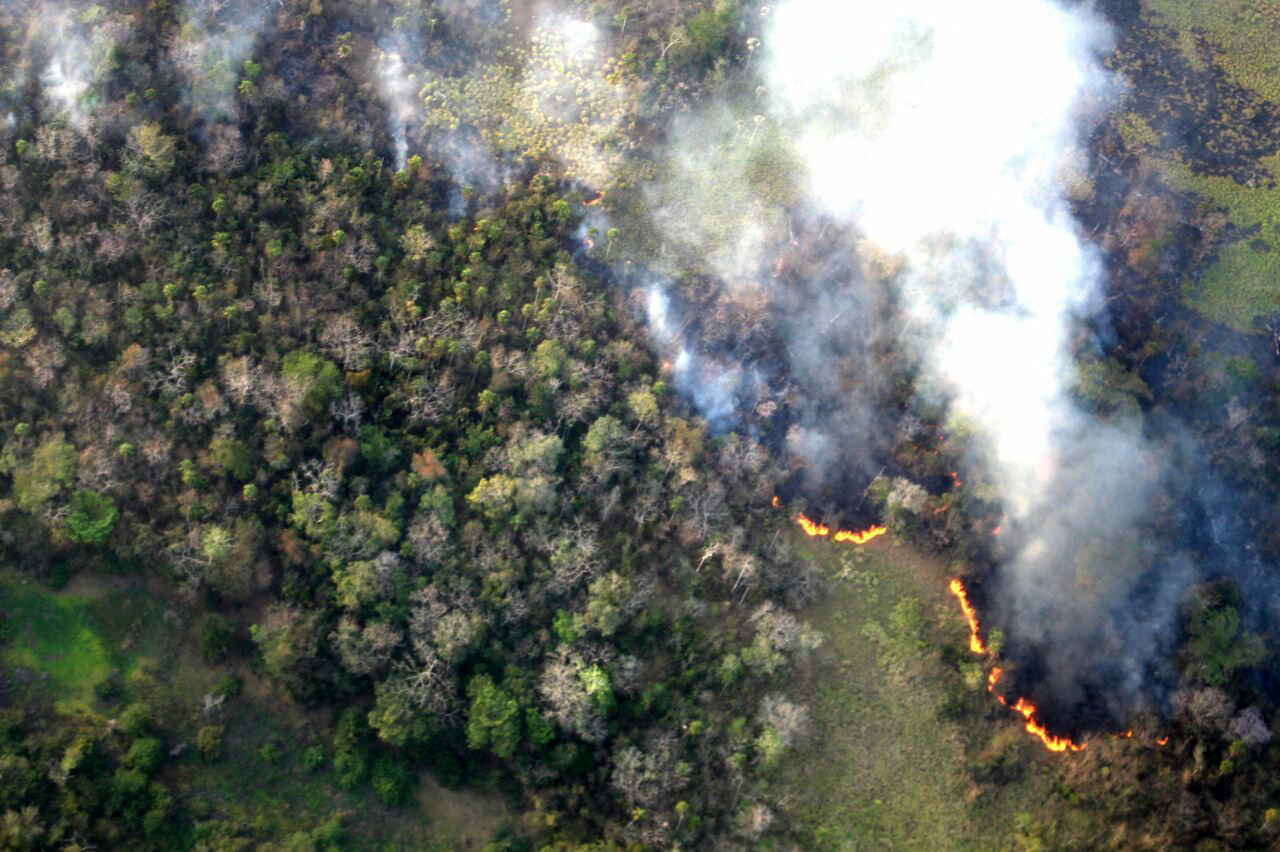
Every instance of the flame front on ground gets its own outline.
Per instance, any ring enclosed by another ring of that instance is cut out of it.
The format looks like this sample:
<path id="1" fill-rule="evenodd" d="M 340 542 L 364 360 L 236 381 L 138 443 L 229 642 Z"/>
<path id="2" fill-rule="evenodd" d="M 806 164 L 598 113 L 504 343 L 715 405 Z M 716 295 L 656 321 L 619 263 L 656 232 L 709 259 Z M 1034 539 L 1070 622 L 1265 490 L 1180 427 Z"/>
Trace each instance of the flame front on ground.
<path id="1" fill-rule="evenodd" d="M 1026 722 L 1025 729 L 1038 738 L 1050 751 L 1059 752 L 1069 751 L 1076 752 L 1083 750 L 1087 744 L 1076 744 L 1068 738 L 1051 735 L 1047 730 L 1035 720 L 1036 706 L 1021 696 L 1013 705 L 1009 705 L 1003 695 L 996 694 L 996 698 L 1002 705 L 1009 706 L 1024 717 Z M 958 578 L 953 578 L 949 584 L 949 590 L 957 599 L 968 624 L 970 635 L 970 650 L 976 654 L 985 654 L 987 649 L 980 635 L 980 626 L 975 608 L 970 604 L 963 582 Z M 989 692 L 995 693 L 995 688 L 1004 670 L 999 667 L 993 667 L 987 679 L 987 687 Z"/>
<path id="2" fill-rule="evenodd" d="M 970 650 L 976 654 L 986 654 L 986 647 L 980 635 L 979 624 L 976 611 L 969 601 L 964 586 L 960 579 L 956 578 L 950 581 L 949 587 L 950 591 L 958 600 L 969 627 L 970 635 Z"/>
<path id="3" fill-rule="evenodd" d="M 874 525 L 862 531 L 836 530 L 833 535 L 830 526 L 813 521 L 801 513 L 794 519 L 809 537 L 831 537 L 834 542 L 851 542 L 858 545 L 862 545 L 888 532 L 887 527 L 880 525 Z M 775 496 L 774 501 L 775 507 L 779 505 Z"/>
<path id="4" fill-rule="evenodd" d="M 1020 698 L 1013 706 L 1014 710 L 1022 714 L 1026 721 L 1025 729 L 1030 733 L 1038 737 L 1048 750 L 1055 752 L 1063 752 L 1069 750 L 1077 753 L 1087 747 L 1087 743 L 1077 744 L 1067 738 L 1050 735 L 1044 727 L 1036 722 L 1034 718 L 1036 707 L 1024 698 Z"/>
<path id="5" fill-rule="evenodd" d="M 837 531 L 833 537 L 833 541 L 838 542 L 842 542 L 849 541 L 859 545 L 863 544 L 881 535 L 887 533 L 887 527 L 879 525 L 875 525 L 865 530 L 853 532 L 845 530 Z"/>

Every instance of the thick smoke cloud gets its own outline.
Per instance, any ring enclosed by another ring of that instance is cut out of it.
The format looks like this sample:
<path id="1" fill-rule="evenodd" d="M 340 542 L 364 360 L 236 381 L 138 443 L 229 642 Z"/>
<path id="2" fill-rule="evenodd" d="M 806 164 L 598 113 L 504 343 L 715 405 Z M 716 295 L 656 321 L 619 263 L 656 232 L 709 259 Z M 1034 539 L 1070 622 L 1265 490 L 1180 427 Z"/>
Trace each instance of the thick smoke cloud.
<path id="1" fill-rule="evenodd" d="M 939 0 L 894 3 L 789 0 L 748 19 L 761 39 L 755 66 L 763 87 L 675 122 L 660 173 L 644 197 L 655 245 L 651 286 L 696 300 L 698 288 L 715 290 L 705 302 L 729 309 L 727 322 L 694 324 L 676 340 L 650 310 L 656 346 L 670 357 L 731 365 L 717 375 L 681 384 L 711 423 L 768 432 L 757 412 L 770 400 L 788 409 L 791 425 L 781 448 L 819 490 L 866 484 L 896 437 L 911 437 L 911 412 L 886 412 L 886 378 L 878 373 L 893 354 L 910 354 L 921 369 L 915 380 L 919 407 L 947 407 L 952 437 L 970 447 L 975 467 L 987 471 L 1006 511 L 1001 563 L 988 586 L 989 623 L 1005 628 L 1012 656 L 1033 664 L 1025 676 L 1037 699 L 1071 708 L 1087 704 L 1118 720 L 1162 697 L 1175 680 L 1167 662 L 1178 633 L 1177 607 L 1201 573 L 1192 557 L 1158 550 L 1141 531 L 1155 499 L 1177 476 L 1167 453 L 1144 439 L 1139 421 L 1100 420 L 1073 401 L 1076 354 L 1092 346 L 1085 322 L 1101 308 L 1102 265 L 1071 212 L 1071 194 L 1084 180 L 1084 139 L 1116 91 L 1101 61 L 1111 48 L 1111 33 L 1088 9 L 1044 0 L 998 0 L 978 8 Z"/>
<path id="2" fill-rule="evenodd" d="M 1102 265 L 1072 214 L 1071 193 L 1086 182 L 1083 140 L 1116 91 L 1101 59 L 1111 50 L 1111 32 L 1086 8 L 1045 0 L 996 0 L 977 9 L 939 0 L 884 3 L 789 0 L 744 13 L 753 63 L 726 95 L 667 122 L 666 138 L 643 180 L 606 214 L 594 207 L 581 235 L 587 255 L 610 264 L 604 234 L 617 225 L 636 263 L 612 261 L 665 362 L 666 375 L 716 430 L 738 429 L 778 449 L 810 499 L 855 514 L 868 482 L 892 463 L 890 448 L 921 426 L 914 412 L 948 410 L 951 435 L 991 479 L 1006 513 L 1000 565 L 986 589 L 988 621 L 1005 629 L 1011 654 L 1038 669 L 1025 675 L 1038 698 L 1124 717 L 1176 680 L 1165 662 L 1177 637 L 1177 606 L 1202 573 L 1192 557 L 1158 549 L 1141 532 L 1155 498 L 1173 487 L 1177 466 L 1164 449 L 1145 440 L 1137 420 L 1100 420 L 1073 401 L 1076 355 L 1091 346 L 1086 322 L 1101 309 Z M 614 185 L 626 160 L 627 86 L 595 71 L 612 60 L 604 30 L 544 5 L 521 9 L 518 22 L 470 31 L 473 13 L 443 14 L 437 24 L 465 41 L 483 38 L 504 59 L 481 67 L 459 65 L 453 52 L 430 53 L 434 32 L 383 39 L 375 70 L 399 167 L 417 139 L 465 183 L 493 175 L 521 149 L 561 163 L 566 176 L 593 188 Z M 916 400 L 896 398 L 904 377 L 915 383 Z M 909 377 L 894 373 L 906 362 L 919 371 Z"/>
<path id="3" fill-rule="evenodd" d="M 1132 423 L 1104 424 L 1081 411 L 1072 400 L 1074 334 L 1099 301 L 1101 265 L 1072 216 L 1067 193 L 1083 159 L 1080 143 L 1110 88 L 1100 60 L 1110 47 L 1108 30 L 1086 11 L 1049 2 L 992 2 L 978 9 L 936 0 L 889 4 L 794 0 L 778 9 L 764 41 L 772 116 L 795 140 L 811 195 L 829 214 L 850 222 L 880 249 L 903 261 L 893 280 L 925 371 L 923 388 L 950 402 L 953 420 L 977 431 L 976 448 L 993 477 L 1008 515 L 1009 549 L 992 597 L 1013 643 L 1035 651 L 1045 670 L 1040 689 L 1072 707 L 1106 694 L 1112 715 L 1124 716 L 1153 680 L 1176 627 L 1176 605 L 1194 576 L 1188 566 L 1151 553 L 1137 535 L 1163 467 Z M 1160 592 L 1135 605 L 1154 573 L 1161 573 Z"/>
<path id="4" fill-rule="evenodd" d="M 1046 490 L 1060 439 L 1076 417 L 1069 401 L 1071 320 L 1096 297 L 1099 264 L 1083 244 L 1062 191 L 1060 177 L 1075 151 L 1085 99 L 1106 87 L 1096 57 L 1106 45 L 1101 27 L 1050 2 L 1004 2 L 985 5 L 982 12 L 944 1 L 885 5 L 797 0 L 778 9 L 766 40 L 766 81 L 777 120 L 796 141 L 812 197 L 832 214 L 850 220 L 878 246 L 908 261 L 899 277 L 904 308 L 925 348 L 931 374 L 959 410 L 988 436 L 1003 495 L 1016 515 L 1028 514 Z"/>

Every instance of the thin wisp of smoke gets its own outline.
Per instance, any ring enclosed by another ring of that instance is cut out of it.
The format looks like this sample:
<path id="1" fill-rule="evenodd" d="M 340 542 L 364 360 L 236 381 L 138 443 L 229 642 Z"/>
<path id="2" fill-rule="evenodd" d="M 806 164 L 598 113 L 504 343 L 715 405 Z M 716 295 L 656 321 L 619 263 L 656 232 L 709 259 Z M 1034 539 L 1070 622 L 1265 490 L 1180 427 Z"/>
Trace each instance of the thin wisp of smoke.
<path id="1" fill-rule="evenodd" d="M 123 17 L 109 15 L 100 5 L 84 8 L 60 2 L 41 2 L 22 10 L 27 16 L 28 39 L 25 48 L 28 59 L 41 63 L 38 78 L 47 107 L 80 131 L 84 131 L 92 120 L 99 100 L 95 87 L 111 69 L 110 54 L 114 46 L 128 38 L 129 26 Z"/>
<path id="2" fill-rule="evenodd" d="M 190 107 L 207 123 L 232 120 L 237 116 L 236 89 L 243 77 L 244 62 L 252 57 L 253 51 L 269 21 L 270 4 L 248 0 L 189 0 L 182 9 L 182 23 L 168 51 L 176 69 L 187 85 L 184 92 Z"/>

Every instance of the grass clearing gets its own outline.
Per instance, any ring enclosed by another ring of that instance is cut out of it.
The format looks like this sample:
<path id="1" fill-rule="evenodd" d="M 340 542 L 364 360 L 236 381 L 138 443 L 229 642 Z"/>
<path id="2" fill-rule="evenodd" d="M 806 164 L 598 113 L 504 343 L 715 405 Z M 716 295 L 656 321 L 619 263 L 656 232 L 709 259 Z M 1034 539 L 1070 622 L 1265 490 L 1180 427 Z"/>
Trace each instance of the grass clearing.
<path id="1" fill-rule="evenodd" d="M 1234 82 L 1257 92 L 1272 101 L 1280 103 L 1280 55 L 1274 48 L 1280 36 L 1280 7 L 1271 0 L 1144 0 L 1143 7 L 1151 12 L 1155 22 L 1171 27 L 1181 33 L 1193 30 L 1202 34 L 1217 48 L 1219 63 Z"/>
<path id="2" fill-rule="evenodd" d="M 90 712 L 115 713 L 126 701 L 142 700 L 154 707 L 169 746 L 185 746 L 182 757 L 169 763 L 166 773 L 185 792 L 198 820 L 215 819 L 252 827 L 262 836 L 284 838 L 303 828 L 310 829 L 337 814 L 343 814 L 352 849 L 441 850 L 482 849 L 503 827 L 517 822 L 500 795 L 448 790 L 424 774 L 415 800 L 405 808 L 388 808 L 368 789 L 346 792 L 334 784 L 326 721 L 280 698 L 244 665 L 210 666 L 183 641 L 185 610 L 151 593 L 141 581 L 77 575 L 61 592 L 13 572 L 0 572 L 0 609 L 8 619 L 10 638 L 0 657 L 11 679 L 66 713 Z M 211 763 L 198 756 L 193 747 L 196 731 L 205 724 L 225 725 L 224 757 Z M 204 698 L 232 670 L 244 679 L 243 693 L 206 715 L 202 708 Z M 107 706 L 98 701 L 93 688 L 113 673 L 120 674 L 128 697 Z M 304 768 L 303 751 L 315 744 L 325 749 L 326 761 L 315 770 Z"/>
<path id="3" fill-rule="evenodd" d="M 1229 222 L 1241 232 L 1241 237 L 1219 249 L 1217 260 L 1208 267 L 1200 279 L 1183 281 L 1183 297 L 1188 306 L 1206 318 L 1242 333 L 1255 333 L 1254 318 L 1269 314 L 1280 307 L 1280 188 L 1269 186 L 1248 187 L 1224 176 L 1196 174 L 1186 163 L 1173 156 L 1147 154 L 1146 160 L 1162 174 L 1173 189 L 1197 196 L 1210 206 L 1223 209 Z M 1280 184 L 1280 154 L 1259 161 Z"/>
<path id="4" fill-rule="evenodd" d="M 179 780 L 201 818 L 215 818 L 252 826 L 259 835 L 283 837 L 300 828 L 317 826 L 335 814 L 342 814 L 352 850 L 482 850 L 503 827 L 514 827 L 517 821 L 500 796 L 447 789 L 423 772 L 414 798 L 405 808 L 388 808 L 367 787 L 347 792 L 334 784 L 331 749 L 321 725 L 294 706 L 260 703 L 245 693 L 209 719 L 225 725 L 224 757 L 216 762 L 185 767 Z M 321 766 L 308 771 L 302 755 L 309 746 L 320 746 L 326 755 Z"/>
<path id="5" fill-rule="evenodd" d="M 442 849 L 481 850 L 502 828 L 514 826 L 516 822 L 515 816 L 502 800 L 495 795 L 485 795 L 472 791 L 446 789 L 429 775 L 423 774 L 417 796 L 418 805 L 426 819 L 429 837 Z"/>
<path id="6" fill-rule="evenodd" d="M 1208 319 L 1243 333 L 1254 333 L 1254 319 L 1271 313 L 1280 307 L 1280 254 L 1264 241 L 1245 240 L 1228 245 L 1221 250 L 1217 260 L 1198 281 L 1189 281 L 1184 284 L 1184 299 L 1188 306 Z"/>
<path id="7" fill-rule="evenodd" d="M 1123 137 L 1174 190 L 1199 197 L 1207 206 L 1222 209 L 1240 236 L 1220 249 L 1217 258 L 1198 279 L 1182 282 L 1185 304 L 1209 320 L 1242 333 L 1254 333 L 1253 321 L 1280 308 L 1280 151 L 1256 160 L 1262 176 L 1246 184 L 1224 175 L 1200 173 L 1174 149 L 1163 147 L 1158 136 L 1140 115 L 1122 115 L 1118 126 Z M 1143 5 L 1152 24 L 1172 29 L 1176 45 L 1204 72 L 1195 42 L 1202 37 L 1210 47 L 1209 60 L 1237 84 L 1274 103 L 1280 103 L 1280 54 L 1273 48 L 1280 36 L 1280 5 L 1262 0 L 1146 0 Z M 1205 119 L 1224 122 L 1229 129 L 1247 126 L 1250 116 L 1208 112 Z"/>
<path id="8" fill-rule="evenodd" d="M 3 662 L 16 681 L 52 699 L 59 710 L 69 712 L 89 710 L 94 697 L 94 687 L 116 671 L 126 679 L 162 653 L 167 644 L 162 605 L 139 587 L 124 586 L 119 588 L 74 580 L 64 591 L 54 592 L 32 580 L 10 573 L 0 574 L 0 607 L 10 622 L 11 638 L 3 653 Z"/>
<path id="9" fill-rule="evenodd" d="M 812 733 L 807 749 L 789 760 L 782 782 L 791 794 L 790 815 L 809 844 L 822 849 L 913 849 L 930 850 L 1006 848 L 1052 797 L 1051 769 L 1026 744 L 1014 721 L 991 723 L 991 706 L 980 683 L 966 685 L 963 677 L 943 660 L 943 647 L 964 643 L 967 632 L 954 601 L 947 592 L 944 566 L 886 537 L 862 549 L 808 540 L 801 545 L 834 577 L 828 595 L 804 616 L 827 637 L 799 686 L 811 713 Z M 974 782 L 967 754 L 1014 753 L 1023 757 L 1007 773 L 1002 784 Z"/>

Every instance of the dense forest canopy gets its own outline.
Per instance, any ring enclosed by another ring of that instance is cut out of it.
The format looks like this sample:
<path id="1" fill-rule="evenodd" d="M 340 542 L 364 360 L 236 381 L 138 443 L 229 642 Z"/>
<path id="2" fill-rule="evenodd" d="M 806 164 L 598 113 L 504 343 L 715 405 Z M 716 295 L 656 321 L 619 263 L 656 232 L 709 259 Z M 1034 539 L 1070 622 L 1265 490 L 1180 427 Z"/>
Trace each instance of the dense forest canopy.
<path id="1" fill-rule="evenodd" d="M 106 0 L 0 0 L 0 845 L 16 849 L 1268 848 L 1280 832 L 1273 620 L 1279 602 L 1280 276 L 1274 267 L 1280 74 L 1269 56 L 1280 18 L 1261 1 L 993 2 L 991 21 L 955 4 L 619 0 Z"/>

